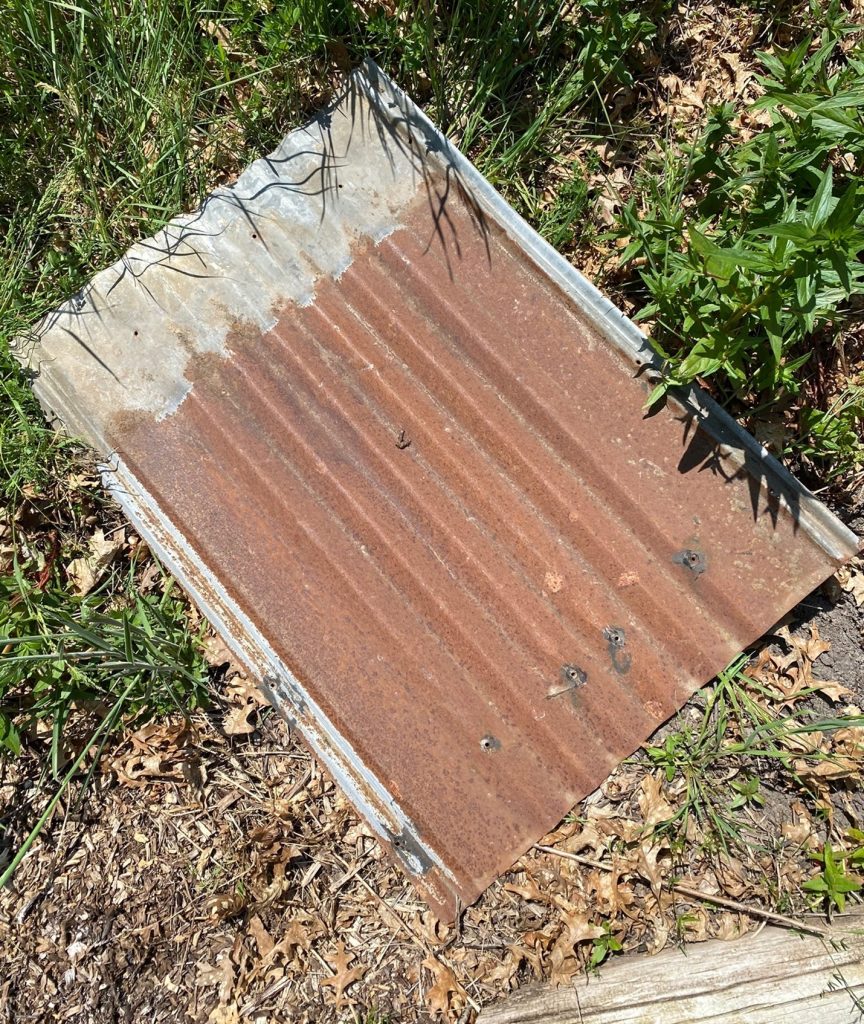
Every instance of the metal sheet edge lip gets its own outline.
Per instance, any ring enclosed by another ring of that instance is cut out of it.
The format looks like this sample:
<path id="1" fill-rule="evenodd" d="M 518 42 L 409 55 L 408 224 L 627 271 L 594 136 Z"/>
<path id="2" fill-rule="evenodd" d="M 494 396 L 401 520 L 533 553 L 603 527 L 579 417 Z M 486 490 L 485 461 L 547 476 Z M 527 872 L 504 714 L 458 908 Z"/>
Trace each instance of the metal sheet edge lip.
<path id="1" fill-rule="evenodd" d="M 109 463 L 100 463 L 103 483 L 149 546 L 183 584 L 198 608 L 217 629 L 233 651 L 260 679 L 275 678 L 279 697 L 293 708 L 302 722 L 301 731 L 312 749 L 325 763 L 339 784 L 382 839 L 391 843 L 395 834 L 404 838 L 395 851 L 413 875 L 421 875 L 433 864 L 454 887 L 458 885 L 456 878 L 438 854 L 421 838 L 417 828 L 382 784 L 365 765 L 301 683 L 279 657 L 267 640 L 225 590 L 215 575 L 160 510 L 151 495 L 120 458 L 115 455 Z M 249 648 L 241 643 L 229 619 L 241 629 Z M 201 580 L 203 585 L 197 585 L 190 570 Z M 279 710 L 281 700 L 273 703 Z"/>
<path id="2" fill-rule="evenodd" d="M 529 225 L 460 151 L 439 130 L 401 89 L 368 57 L 352 77 L 383 118 L 394 124 L 393 105 L 398 106 L 403 117 L 398 120 L 419 123 L 438 143 L 438 155 L 446 153 L 446 161 L 470 187 L 472 196 L 523 250 L 530 259 L 585 311 L 595 325 L 626 357 L 640 365 L 658 365 L 658 360 L 646 336 L 623 313 Z M 779 502 L 832 558 L 842 561 L 859 549 L 859 538 L 706 392 L 695 386 L 678 391 L 676 398 L 698 417 L 700 424 L 735 456 L 737 447 L 758 459 L 765 472 L 794 493 L 801 502 L 799 509 L 793 509 L 782 493 Z M 383 89 L 390 92 L 394 102 L 387 102 L 382 96 Z"/>

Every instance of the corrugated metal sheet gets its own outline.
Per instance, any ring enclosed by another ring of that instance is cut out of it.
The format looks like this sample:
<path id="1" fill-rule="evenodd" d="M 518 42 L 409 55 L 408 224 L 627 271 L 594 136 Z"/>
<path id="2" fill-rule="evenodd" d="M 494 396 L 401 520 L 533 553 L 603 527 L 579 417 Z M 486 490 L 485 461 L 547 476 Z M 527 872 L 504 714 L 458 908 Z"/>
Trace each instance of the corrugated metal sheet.
<path id="1" fill-rule="evenodd" d="M 190 215 L 135 248 L 46 322 L 36 353 L 42 402 L 108 456 L 106 477 L 129 516 L 287 713 L 440 913 L 451 913 L 457 896 L 469 903 L 699 687 L 857 549 L 856 538 L 704 395 L 695 390 L 644 416 L 653 356 L 637 329 L 527 226 L 374 65 L 367 64 L 338 103 Z"/>

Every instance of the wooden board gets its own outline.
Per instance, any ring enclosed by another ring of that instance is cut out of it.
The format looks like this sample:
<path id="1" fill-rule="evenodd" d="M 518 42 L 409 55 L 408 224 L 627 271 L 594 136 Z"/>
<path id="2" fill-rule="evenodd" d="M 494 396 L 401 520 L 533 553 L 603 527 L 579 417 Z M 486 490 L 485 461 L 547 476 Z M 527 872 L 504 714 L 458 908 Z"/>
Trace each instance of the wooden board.
<path id="1" fill-rule="evenodd" d="M 795 1024 L 851 1024 L 864 1018 L 864 915 L 858 914 L 835 921 L 829 941 L 771 927 L 733 942 L 713 941 L 665 951 L 656 956 L 623 957 L 602 968 L 598 977 L 582 978 L 568 988 L 533 987 L 522 990 L 481 1014 L 480 1024 L 700 1024 Z"/>

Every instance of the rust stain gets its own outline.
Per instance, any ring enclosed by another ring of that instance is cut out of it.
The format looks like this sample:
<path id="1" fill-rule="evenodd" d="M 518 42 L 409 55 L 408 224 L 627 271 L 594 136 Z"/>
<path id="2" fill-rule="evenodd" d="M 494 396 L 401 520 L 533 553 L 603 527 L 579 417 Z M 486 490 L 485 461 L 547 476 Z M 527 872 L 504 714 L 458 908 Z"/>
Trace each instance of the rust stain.
<path id="1" fill-rule="evenodd" d="M 471 901 L 702 685 L 853 552 L 853 539 L 773 463 L 760 461 L 728 421 L 684 395 L 647 419 L 642 410 L 652 384 L 638 371 L 648 357 L 610 341 L 608 325 L 568 286 L 538 239 L 485 194 L 462 163 L 430 148 L 388 231 L 353 234 L 348 261 L 314 281 L 314 302 L 282 297 L 257 324 L 237 311 L 217 346 L 183 333 L 185 391 L 159 413 L 107 406 L 94 440 L 123 462 L 117 478 L 138 495 L 126 505 L 166 550 L 184 580 L 262 678 L 263 653 L 283 667 L 264 678 L 277 704 L 295 719 L 433 905 L 444 915 Z M 350 164 L 345 164 L 343 194 L 352 189 Z M 416 114 L 415 135 L 430 131 Z"/>

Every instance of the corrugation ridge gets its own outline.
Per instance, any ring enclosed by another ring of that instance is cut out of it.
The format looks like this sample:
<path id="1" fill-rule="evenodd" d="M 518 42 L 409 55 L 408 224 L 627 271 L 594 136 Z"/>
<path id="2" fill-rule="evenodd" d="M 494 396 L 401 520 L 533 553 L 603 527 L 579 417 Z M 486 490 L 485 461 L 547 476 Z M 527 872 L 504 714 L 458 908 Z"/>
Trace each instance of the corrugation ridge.
<path id="1" fill-rule="evenodd" d="M 563 632 L 570 636 L 574 645 L 568 649 L 565 643 L 560 647 L 548 647 L 547 652 L 560 661 L 577 656 L 573 653 L 578 651 L 578 658 L 586 662 L 586 643 L 599 649 L 602 645 L 602 626 L 610 623 L 614 618 L 598 618 L 585 616 L 584 605 L 578 604 L 567 608 L 566 614 L 556 602 L 542 600 L 542 593 L 525 569 L 523 564 L 510 556 L 506 546 L 501 546 L 502 552 L 506 553 L 508 564 L 519 572 L 524 586 L 539 599 L 537 604 L 546 616 L 558 624 Z M 351 348 L 346 336 L 339 325 L 335 324 L 319 304 L 310 308 L 309 313 L 317 313 L 323 326 L 327 326 L 332 336 L 342 336 L 344 341 L 343 350 L 353 354 L 356 350 Z M 456 497 L 450 489 L 445 486 L 443 475 L 438 473 L 430 462 L 424 458 L 425 465 L 432 471 L 439 489 L 459 508 Z M 621 687 L 623 693 L 644 716 L 644 711 L 634 685 L 635 680 L 630 680 L 630 685 Z M 602 656 L 589 655 L 591 664 L 598 667 L 595 670 L 601 676 L 610 677 L 607 666 L 602 663 Z M 656 656 L 654 667 L 657 671 L 668 670 L 670 658 L 662 659 Z M 575 632 L 571 624 L 573 620 L 580 621 L 588 627 L 584 633 Z M 379 386 L 395 395 L 394 391 L 390 388 L 378 377 Z M 445 528 L 443 532 L 452 539 L 448 543 L 454 543 L 455 535 Z M 525 622 L 521 611 L 517 611 L 514 617 L 517 621 Z M 309 339 L 314 344 L 319 344 L 312 333 L 308 332 Z M 487 545 L 492 545 L 488 532 L 484 530 Z M 537 627 L 532 623 L 527 626 L 528 632 L 533 632 Z M 482 523 L 482 506 L 480 516 L 475 517 L 478 525 Z M 690 670 L 679 666 L 686 675 L 690 676 Z M 371 327 L 360 324 L 364 331 L 369 332 Z M 417 424 L 412 429 L 412 433 L 417 437 Z M 646 653 L 651 657 L 651 648 L 646 646 Z M 428 518 L 430 509 L 421 510 Z M 422 448 L 418 445 L 417 450 L 419 459 Z M 338 402 L 334 397 L 333 404 L 338 407 Z M 408 484 L 404 474 L 400 477 Z M 368 395 L 368 391 L 364 391 L 363 395 Z M 500 559 L 502 553 L 496 553 Z M 293 326 L 298 321 L 292 321 Z M 496 602 L 501 601 L 496 596 Z M 415 498 L 415 503 L 420 499 Z"/>
<path id="2" fill-rule="evenodd" d="M 402 359 L 404 373 L 409 375 L 431 396 L 437 405 L 444 407 L 456 418 L 454 405 L 445 405 L 444 400 L 434 395 L 456 391 L 463 400 L 457 408 L 470 408 L 486 428 L 487 438 L 482 437 L 477 430 L 466 426 L 465 433 L 498 469 L 498 475 L 516 489 L 532 512 L 548 524 L 555 524 L 554 510 L 559 510 L 568 503 L 556 497 L 534 467 L 527 464 L 520 451 L 511 445 L 509 449 L 514 459 L 518 460 L 524 475 L 540 484 L 539 490 L 546 493 L 545 507 L 539 505 L 516 480 L 513 473 L 504 469 L 488 444 L 488 433 L 497 438 L 499 447 L 507 447 L 507 440 L 499 426 L 488 419 L 484 411 L 476 407 L 457 380 L 430 355 L 419 341 L 405 335 L 426 365 L 442 383 L 434 391 L 427 380 L 419 376 L 416 359 L 410 366 Z M 562 546 L 573 560 L 587 566 L 586 575 L 601 579 L 611 573 L 598 570 L 598 561 L 593 555 L 595 549 L 602 550 L 618 575 L 629 566 L 619 559 L 589 531 L 579 538 L 583 544 L 578 548 L 569 539 L 567 526 L 563 525 L 552 528 L 561 535 Z M 632 621 L 639 624 L 649 642 L 656 639 L 655 631 L 648 628 L 645 616 L 627 600 L 623 594 L 610 588 L 601 597 L 612 598 L 612 603 Z M 342 286 L 357 287 L 365 299 L 386 310 L 387 303 L 366 280 L 353 280 L 350 274 L 345 274 L 341 282 Z M 670 634 L 680 636 L 682 649 L 688 647 L 691 640 L 662 605 L 657 605 L 657 611 L 664 621 L 664 626 Z M 588 619 L 596 633 L 616 618 L 603 615 Z M 355 306 L 351 306 L 359 321 L 370 331 L 374 331 Z M 646 554 L 650 554 L 649 563 L 658 564 L 657 556 L 643 545 L 637 544 Z M 679 599 L 692 603 L 692 594 L 679 590 Z M 566 464 L 561 468 L 581 485 L 581 481 Z M 375 268 L 382 281 L 388 282 L 391 278 L 380 268 Z M 654 597 L 643 587 L 643 592 L 650 601 L 654 615 Z M 400 292 L 403 302 L 406 298 L 404 290 Z M 444 332 L 439 328 L 437 332 L 438 338 Z M 364 267 L 364 277 L 370 276 Z M 519 426 L 526 426 L 518 418 Z"/>
<path id="3" fill-rule="evenodd" d="M 455 178 L 472 199 L 471 217 L 476 220 L 475 208 L 498 225 L 526 259 L 555 286 L 556 292 L 584 308 L 593 326 L 627 359 L 639 358 L 648 364 L 658 360 L 644 334 L 604 295 L 558 252 L 536 233 L 465 156 L 432 123 L 404 92 L 380 70 L 371 58 L 366 58 L 362 67 L 355 72 L 353 81 L 379 116 L 404 134 L 403 126 L 410 121 L 420 125 L 423 133 L 431 133 L 436 143 L 427 149 L 440 175 Z M 686 401 L 691 409 L 709 418 L 705 428 L 724 444 L 749 452 L 781 487 L 791 491 L 802 512 L 796 523 L 825 554 L 840 563 L 859 550 L 859 538 L 833 514 L 723 408 L 697 385 L 687 388 Z M 784 497 L 784 508 L 793 515 L 793 504 Z"/>
<path id="4" fill-rule="evenodd" d="M 416 536 L 420 537 L 432 556 L 432 560 L 441 564 L 441 557 L 431 536 L 424 532 L 423 518 L 436 527 L 440 535 L 438 543 L 444 543 L 461 555 L 472 554 L 456 534 L 446 528 L 441 512 L 431 506 L 425 508 L 416 486 L 405 473 L 381 457 L 378 444 L 346 417 L 343 421 L 349 425 L 368 454 L 368 458 L 378 464 L 378 476 L 373 481 L 378 493 L 384 496 L 391 511 L 409 527 Z M 473 602 L 494 633 L 495 638 L 511 645 L 524 658 L 527 652 L 530 659 L 547 656 L 552 648 L 548 635 L 531 650 L 503 632 L 497 620 L 485 607 L 485 603 L 475 591 L 467 590 Z M 494 588 L 487 573 L 481 573 L 484 589 L 491 594 L 491 599 L 520 620 L 521 612 Z M 389 444 L 395 435 L 394 427 L 386 421 L 386 412 L 381 406 L 375 407 L 367 401 L 366 405 L 372 417 L 383 425 L 382 437 Z M 278 326 L 273 332 L 284 341 L 284 353 L 299 365 L 309 380 L 314 379 L 313 369 L 303 363 Z M 313 345 L 319 345 L 318 340 L 302 317 L 292 322 L 292 328 L 302 334 Z M 314 416 L 335 441 L 339 435 L 340 427 L 327 424 L 323 418 L 317 415 L 313 406 L 307 401 L 307 411 Z M 330 401 L 330 409 L 334 411 L 341 407 L 332 384 L 321 383 L 322 394 Z M 332 335 L 339 331 L 336 324 L 318 303 L 314 308 Z M 404 503 L 399 502 L 394 495 L 384 490 L 384 483 L 389 474 L 390 491 L 394 490 L 393 481 L 400 485 Z M 548 608 L 538 600 L 535 605 L 548 617 Z M 492 553 L 488 540 L 481 538 L 486 550 L 482 553 L 488 555 Z M 527 575 L 523 573 L 520 581 L 533 591 Z M 338 381 L 330 370 L 336 386 L 349 387 L 345 380 Z M 438 490 L 442 495 L 446 493 L 437 479 Z M 452 617 L 445 610 L 445 618 L 452 622 Z M 311 396 L 311 390 L 306 386 L 305 395 Z M 372 521 L 367 524 L 377 530 Z M 548 634 L 548 627 L 543 631 Z"/>
<path id="5" fill-rule="evenodd" d="M 559 450 L 549 436 L 556 426 L 566 434 L 569 445 L 579 453 L 579 461 L 591 467 L 594 484 L 590 484 L 583 474 L 584 466 L 580 465 L 579 484 L 588 491 L 598 508 L 607 507 L 615 520 L 626 526 L 635 546 L 640 547 L 661 564 L 669 562 L 676 549 L 675 541 L 656 525 L 656 520 L 644 513 L 639 505 L 621 491 L 615 480 L 600 467 L 588 448 L 569 427 L 565 420 L 553 421 L 535 394 L 518 380 L 482 341 L 453 302 L 436 295 L 434 305 L 429 302 L 432 293 L 424 277 L 410 274 L 408 278 L 424 306 L 435 309 L 438 317 L 447 312 L 459 327 L 462 340 L 473 346 L 475 352 L 471 356 L 462 349 L 458 352 L 473 368 L 479 378 L 497 386 L 496 390 L 505 398 L 505 404 L 520 426 L 531 431 L 565 471 L 572 477 L 574 460 Z M 736 628 L 730 630 L 719 616 L 712 614 L 710 618 L 732 636 L 747 630 L 747 620 L 741 617 L 736 606 L 710 580 L 700 579 L 700 584 L 711 593 L 712 604 L 716 602 Z M 685 587 L 683 575 L 670 574 L 669 578 L 683 599 L 693 601 L 694 591 Z M 379 252 L 392 254 L 390 258 L 404 267 L 405 261 L 398 253 L 394 238 L 381 242 Z M 543 375 L 551 394 L 555 393 L 556 383 L 540 366 L 534 372 Z M 489 322 L 474 302 L 471 316 Z M 607 491 L 596 484 L 598 477 L 607 483 L 612 502 L 605 498 Z M 496 377 L 483 369 L 484 359 L 495 368 Z M 548 481 L 538 478 L 553 497 L 554 493 Z M 447 329 L 442 323 L 441 337 L 447 339 Z M 642 537 L 655 538 L 651 547 Z M 707 595 L 703 594 L 701 603 L 707 608 Z M 658 557 L 660 552 L 669 552 L 669 558 Z M 542 424 L 542 428 L 529 427 L 529 423 Z M 384 264 L 392 269 L 397 265 L 392 262 Z"/>
<path id="6" fill-rule="evenodd" d="M 470 554 L 477 565 L 479 556 L 493 551 L 496 557 L 504 560 L 518 583 L 531 593 L 536 608 L 540 609 L 545 617 L 554 622 L 575 641 L 583 643 L 586 636 L 574 631 L 558 604 L 545 598 L 542 590 L 524 564 L 503 545 L 495 546 L 490 528 L 476 506 L 466 505 L 452 487 L 448 486 L 446 475 L 438 470 L 431 455 L 437 454 L 447 460 L 458 473 L 461 469 L 452 458 L 446 455 L 422 421 L 416 421 L 412 427 L 414 458 L 424 469 L 453 508 L 468 519 L 485 550 L 478 552 L 463 547 L 462 552 Z M 395 471 L 406 492 L 411 494 L 415 505 L 420 509 L 422 516 L 433 520 L 450 545 L 461 543 L 457 535 L 447 527 L 446 519 L 433 509 L 422 508 L 422 500 L 406 474 Z M 308 311 L 320 317 L 322 326 L 342 344 L 342 351 L 356 357 L 358 352 L 345 330 L 317 305 Z M 374 380 L 378 388 L 400 408 L 407 411 L 396 389 L 386 383 L 380 375 L 374 374 Z M 385 407 L 379 403 L 375 405 L 372 415 L 392 432 L 394 426 L 386 422 Z M 345 384 L 353 394 L 368 397 L 368 393 L 355 377 L 353 385 Z M 355 319 L 356 324 L 375 342 L 380 340 L 368 324 Z M 523 619 L 522 612 L 517 606 L 510 604 L 517 620 Z M 582 615 L 581 621 L 593 629 L 598 624 Z M 471 476 L 460 472 L 460 476 L 467 484 L 471 484 Z M 421 437 L 430 442 L 429 447 L 415 443 Z M 314 344 L 318 343 L 313 333 L 308 329 L 307 334 Z M 545 569 L 536 561 L 538 578 Z M 522 545 L 528 553 L 529 547 L 526 539 Z M 496 602 L 502 599 L 496 590 Z M 488 573 L 483 573 L 483 578 L 488 580 Z M 552 653 L 551 647 L 542 653 Z M 476 494 L 482 498 L 482 494 L 477 489 Z M 502 632 L 496 625 L 496 633 Z"/>

